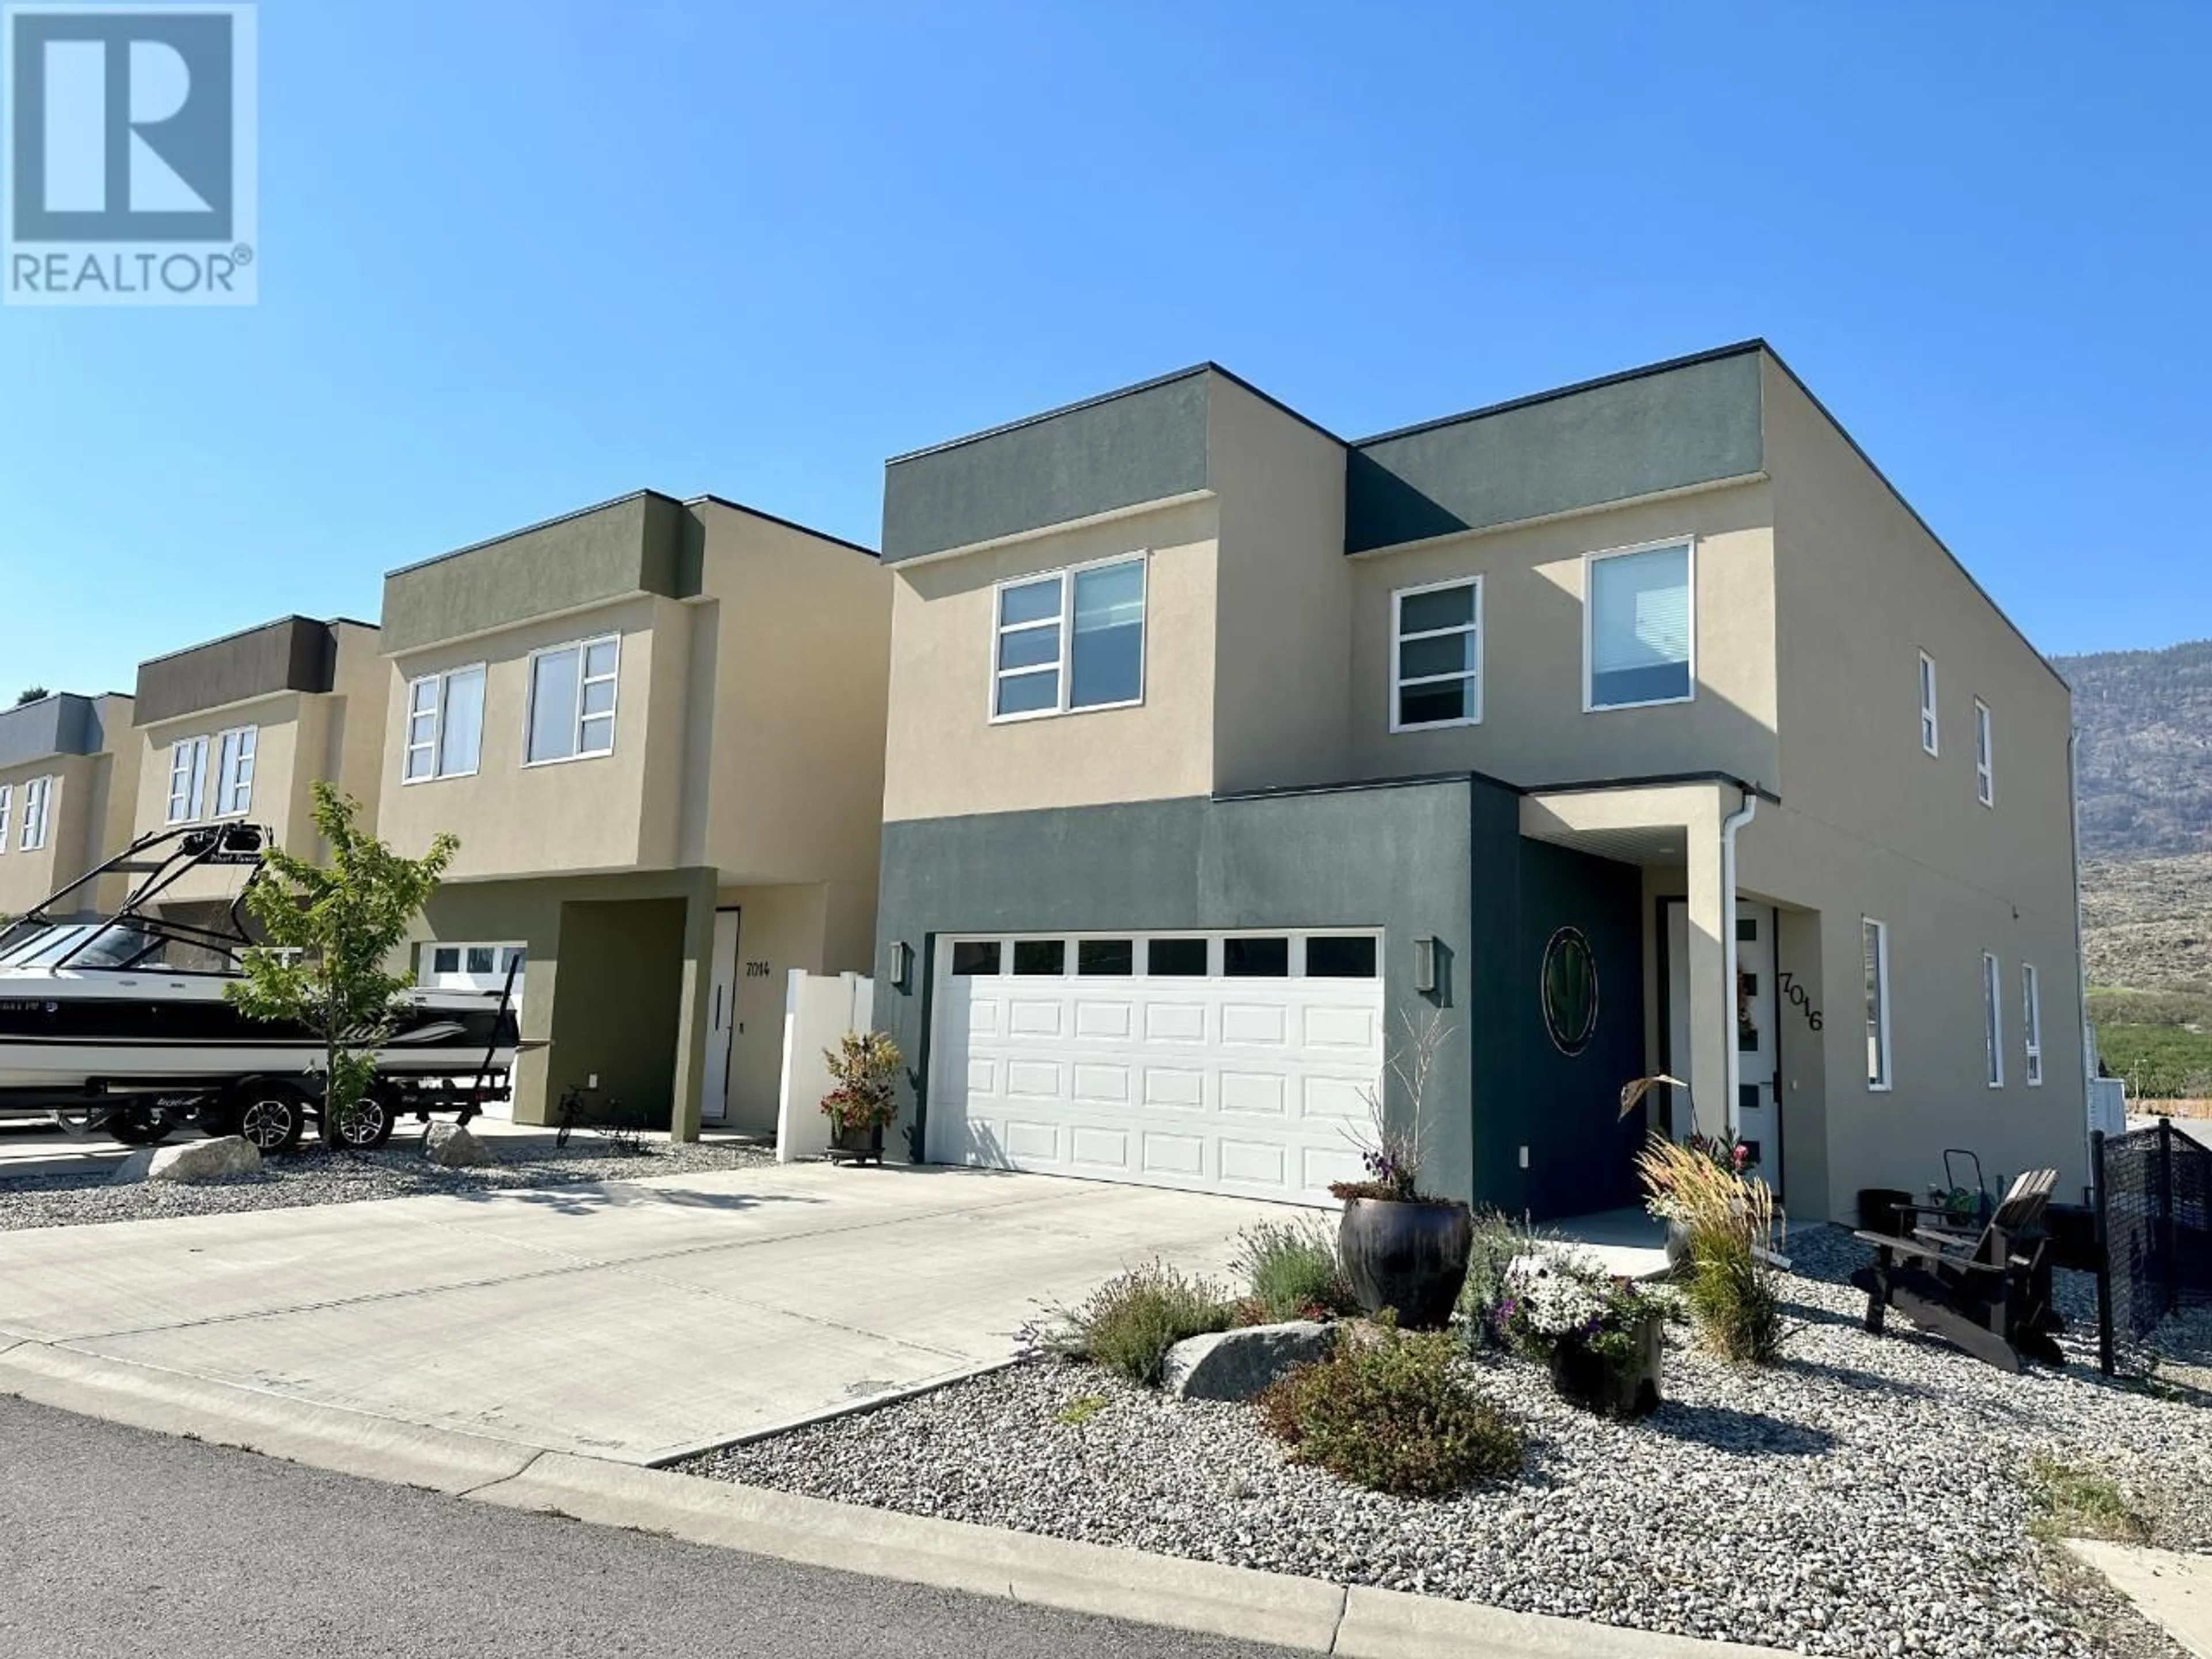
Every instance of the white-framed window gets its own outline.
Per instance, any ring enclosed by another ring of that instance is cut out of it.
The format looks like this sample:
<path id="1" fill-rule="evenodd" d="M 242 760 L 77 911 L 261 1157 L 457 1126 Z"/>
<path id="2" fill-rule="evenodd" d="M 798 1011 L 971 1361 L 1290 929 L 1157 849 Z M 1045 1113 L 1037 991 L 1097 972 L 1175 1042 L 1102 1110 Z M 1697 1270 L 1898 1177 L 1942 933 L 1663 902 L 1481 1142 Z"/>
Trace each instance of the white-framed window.
<path id="1" fill-rule="evenodd" d="M 1864 1004 L 1868 1087 L 1870 1091 L 1887 1091 L 1893 1086 L 1890 1009 L 1888 931 L 1886 924 L 1871 918 L 1863 918 L 1863 948 L 1864 971 Z"/>
<path id="2" fill-rule="evenodd" d="M 9 832 L 12 818 L 14 789 L 12 785 L 0 784 L 0 855 L 4 855 L 9 845 Z"/>
<path id="3" fill-rule="evenodd" d="M 1990 710 L 1980 698 L 1974 699 L 1975 720 L 1976 763 L 1978 797 L 1983 805 L 1994 807 L 1992 760 L 1992 738 Z"/>
<path id="4" fill-rule="evenodd" d="M 990 720 L 995 722 L 1139 704 L 1143 701 L 1147 560 L 1141 553 L 1000 582 L 994 592 Z"/>
<path id="5" fill-rule="evenodd" d="M 1472 725 L 1481 720 L 1482 579 L 1478 576 L 1396 590 L 1392 596 L 1391 702 L 1389 729 L 1393 732 Z"/>
<path id="6" fill-rule="evenodd" d="M 529 702 L 526 729 L 525 765 L 534 765 L 611 754 L 615 743 L 615 714 L 620 650 L 619 635 L 609 635 L 534 652 L 529 659 Z"/>
<path id="7" fill-rule="evenodd" d="M 2004 1080 L 2002 1029 L 2000 966 L 1996 954 L 1983 952 L 1982 969 L 1985 1030 L 1986 1081 L 1990 1088 L 2002 1088 Z"/>
<path id="8" fill-rule="evenodd" d="M 2028 1087 L 2039 1087 L 2043 1082 L 2042 1034 L 2040 1010 L 2039 975 L 2033 964 L 2021 964 L 2025 1057 L 2024 1081 Z"/>
<path id="9" fill-rule="evenodd" d="M 53 777 L 47 776 L 28 780 L 24 785 L 20 847 L 27 852 L 44 848 L 49 835 Z"/>
<path id="10" fill-rule="evenodd" d="M 1939 755 L 1940 742 L 1936 664 L 1925 650 L 1919 653 L 1919 675 L 1920 742 L 1924 752 L 1932 757 Z"/>
<path id="11" fill-rule="evenodd" d="M 1683 539 L 1588 555 L 1585 558 L 1585 712 L 1689 702 L 1695 694 L 1694 543 Z"/>
<path id="12" fill-rule="evenodd" d="M 402 782 L 408 783 L 475 775 L 479 766 L 485 693 L 486 666 L 477 664 L 416 678 L 409 683 Z"/>
<path id="13" fill-rule="evenodd" d="M 258 745 L 258 726 L 246 726 L 221 732 L 216 738 L 217 757 L 215 817 L 241 817 L 250 810 L 255 755 Z"/>
<path id="14" fill-rule="evenodd" d="M 181 740 L 173 744 L 166 820 L 171 825 L 191 822 L 203 816 L 210 746 L 208 738 L 202 736 Z"/>

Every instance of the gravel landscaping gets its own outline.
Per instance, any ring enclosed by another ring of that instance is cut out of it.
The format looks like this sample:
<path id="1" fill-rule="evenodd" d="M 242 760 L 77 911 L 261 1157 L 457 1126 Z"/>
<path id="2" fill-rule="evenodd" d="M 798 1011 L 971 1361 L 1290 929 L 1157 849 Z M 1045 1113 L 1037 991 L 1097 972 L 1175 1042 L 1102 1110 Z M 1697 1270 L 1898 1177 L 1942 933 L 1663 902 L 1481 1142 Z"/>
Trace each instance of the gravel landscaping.
<path id="1" fill-rule="evenodd" d="M 1911 1654 L 1966 1659 L 2179 1653 L 2096 1578 L 2075 1570 L 2048 1544 L 2027 1471 L 2035 1458 L 2112 1477 L 2161 1545 L 2212 1550 L 2212 1424 L 2193 1389 L 2109 1383 L 2094 1374 L 2094 1320 L 2074 1320 L 2070 1369 L 2010 1377 L 1897 1325 L 1882 1339 L 1861 1330 L 1863 1297 L 1839 1282 L 1863 1254 L 1842 1230 L 1816 1228 L 1791 1238 L 1796 1270 L 1784 1281 L 1795 1329 L 1777 1366 L 1730 1368 L 1668 1334 L 1666 1406 L 1640 1424 L 1610 1423 L 1565 1405 L 1534 1364 L 1501 1357 L 1468 1362 L 1475 1385 L 1527 1429 L 1528 1458 L 1519 1479 L 1437 1502 L 1388 1498 L 1288 1462 L 1245 1406 L 1171 1401 L 1089 1367 L 1042 1360 L 916 1399 L 709 1455 L 687 1467 L 695 1474 L 901 1510 L 1644 1628 L 1859 1659 Z M 2182 1351 L 2212 1336 L 2212 1321 L 2170 1333 Z M 2079 1315 L 2087 1280 L 2075 1281 L 2066 1297 Z"/>
<path id="2" fill-rule="evenodd" d="M 443 1170 L 424 1160 L 408 1125 L 380 1152 L 331 1154 L 316 1144 L 264 1163 L 258 1174 L 199 1186 L 164 1183 L 111 1185 L 108 1168 L 0 1179 L 0 1231 L 375 1200 L 430 1194 L 457 1194 L 643 1180 L 657 1176 L 717 1173 L 772 1164 L 773 1152 L 764 1147 L 724 1142 L 690 1144 L 649 1140 L 637 1154 L 615 1154 L 605 1141 L 584 1133 L 560 1149 L 548 1139 L 494 1139 L 502 1161 L 494 1167 Z"/>

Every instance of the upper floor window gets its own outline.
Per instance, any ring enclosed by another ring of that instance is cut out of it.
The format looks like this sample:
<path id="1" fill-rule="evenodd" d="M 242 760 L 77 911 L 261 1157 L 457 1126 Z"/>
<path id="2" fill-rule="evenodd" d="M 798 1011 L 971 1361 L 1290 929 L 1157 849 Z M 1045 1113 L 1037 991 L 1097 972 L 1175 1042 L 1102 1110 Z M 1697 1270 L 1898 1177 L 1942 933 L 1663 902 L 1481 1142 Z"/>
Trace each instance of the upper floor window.
<path id="1" fill-rule="evenodd" d="M 1984 806 L 1994 806 L 1993 785 L 1991 720 L 1990 712 L 1987 705 L 1977 697 L 1974 703 L 1976 731 L 1976 764 L 1978 798 Z"/>
<path id="2" fill-rule="evenodd" d="M 1692 549 L 1687 541 L 1589 556 L 1586 562 L 1585 709 L 1590 711 L 1690 701 L 1694 688 Z"/>
<path id="3" fill-rule="evenodd" d="M 1930 757 L 1939 753 L 1939 730 L 1936 666 L 1931 657 L 1923 651 L 1919 653 L 1920 740 L 1923 749 Z"/>
<path id="4" fill-rule="evenodd" d="M 214 816 L 242 816 L 250 810 L 256 750 L 258 746 L 258 727 L 247 726 L 224 732 L 217 736 L 217 784 Z"/>
<path id="5" fill-rule="evenodd" d="M 526 765 L 611 754 L 614 750 L 616 694 L 619 662 L 619 636 L 609 636 L 535 653 L 531 656 Z"/>
<path id="6" fill-rule="evenodd" d="M 403 774 L 404 783 L 474 775 L 479 768 L 486 669 L 482 664 L 416 678 L 410 683 Z"/>
<path id="7" fill-rule="evenodd" d="M 2022 963 L 2023 1023 L 2025 1047 L 2025 1066 L 2024 1080 L 2028 1086 L 2039 1087 L 2043 1082 L 2042 1034 L 2040 1012 L 2039 975 L 2033 964 Z"/>
<path id="8" fill-rule="evenodd" d="M 20 846 L 26 851 L 39 850 L 46 845 L 50 823 L 52 777 L 41 777 L 27 781 L 23 787 L 23 806 Z"/>
<path id="9" fill-rule="evenodd" d="M 1474 578 L 1395 591 L 1393 595 L 1392 692 L 1391 731 L 1478 724 L 1481 716 L 1481 578 Z"/>
<path id="10" fill-rule="evenodd" d="M 171 824 L 188 823 L 203 816 L 210 747 L 209 738 L 204 736 L 183 739 L 172 746 L 166 822 Z"/>
<path id="11" fill-rule="evenodd" d="M 0 854 L 4 854 L 8 849 L 12 817 L 14 789 L 12 785 L 0 785 Z"/>
<path id="12" fill-rule="evenodd" d="M 1866 917 L 1863 921 L 1867 1077 L 1869 1091 L 1888 1091 L 1892 1085 L 1892 1054 L 1890 1025 L 1889 960 L 1887 925 Z"/>
<path id="13" fill-rule="evenodd" d="M 1984 951 L 1982 959 L 1987 1085 L 1994 1089 L 2002 1086 L 2004 1079 L 2001 1007 L 2000 969 L 1996 956 Z"/>
<path id="14" fill-rule="evenodd" d="M 996 592 L 991 716 L 994 721 L 1133 704 L 1142 701 L 1146 561 L 1141 555 L 1001 583 Z"/>

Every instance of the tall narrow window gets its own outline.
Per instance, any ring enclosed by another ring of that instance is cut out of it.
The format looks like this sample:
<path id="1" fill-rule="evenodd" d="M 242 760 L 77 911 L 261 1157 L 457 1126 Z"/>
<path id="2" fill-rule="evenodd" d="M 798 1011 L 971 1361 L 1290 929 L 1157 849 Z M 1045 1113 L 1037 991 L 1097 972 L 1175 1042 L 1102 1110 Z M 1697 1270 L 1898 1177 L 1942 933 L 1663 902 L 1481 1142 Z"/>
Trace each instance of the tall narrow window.
<path id="1" fill-rule="evenodd" d="M 1991 718 L 1988 706 L 1977 697 L 1974 703 L 1976 731 L 1976 767 L 1978 799 L 1984 806 L 1994 806 Z"/>
<path id="2" fill-rule="evenodd" d="M 1936 671 L 1932 658 L 1924 651 L 1919 653 L 1920 740 L 1923 750 L 1931 757 L 1939 753 L 1939 726 L 1937 708 Z"/>
<path id="3" fill-rule="evenodd" d="M 1688 701 L 1693 695 L 1694 611 L 1691 546 L 1687 542 L 1592 556 L 1587 562 L 1585 709 L 1592 710 Z"/>
<path id="4" fill-rule="evenodd" d="M 526 752 L 526 763 L 535 763 L 612 753 L 614 746 L 616 695 L 619 661 L 619 637 L 609 637 L 538 653 L 531 658 L 531 687 Z"/>
<path id="5" fill-rule="evenodd" d="M 485 692 L 486 666 L 478 664 L 415 679 L 410 684 L 402 781 L 411 783 L 433 779 L 474 775 L 478 770 Z"/>
<path id="6" fill-rule="evenodd" d="M 1982 961 L 1986 1060 L 1986 1082 L 1990 1088 L 2002 1087 L 2004 1080 L 2002 1031 L 2000 975 L 1998 960 L 1993 953 L 1984 952 Z"/>
<path id="7" fill-rule="evenodd" d="M 2043 1080 L 2042 1035 L 2040 1012 L 2039 975 L 2034 965 L 2022 963 L 2023 1023 L 2025 1048 L 2025 1083 L 2031 1087 L 2041 1086 Z"/>
<path id="8" fill-rule="evenodd" d="M 8 849 L 12 815 L 14 789 L 12 785 L 0 785 L 0 854 L 4 854 Z"/>
<path id="9" fill-rule="evenodd" d="M 998 588 L 994 626 L 992 720 L 1030 718 L 1136 703 L 1143 699 L 1146 561 L 1139 556 L 1013 580 Z"/>
<path id="10" fill-rule="evenodd" d="M 1869 1089 L 1885 1091 L 1892 1087 L 1892 1053 L 1890 1030 L 1889 963 L 1887 925 L 1869 918 L 1863 920 L 1867 1074 Z"/>
<path id="11" fill-rule="evenodd" d="M 203 815 L 210 741 L 204 736 L 185 739 L 173 745 L 167 809 L 167 822 L 171 824 L 188 823 Z"/>
<path id="12" fill-rule="evenodd" d="M 1479 723 L 1481 716 L 1481 580 L 1477 578 L 1397 591 L 1393 595 L 1392 701 L 1390 727 L 1393 732 Z"/>
<path id="13" fill-rule="evenodd" d="M 42 777 L 30 780 L 24 784 L 21 846 L 26 852 L 45 848 L 48 836 L 53 778 Z"/>
<path id="14" fill-rule="evenodd" d="M 255 755 L 258 745 L 258 728 L 250 726 L 223 732 L 217 739 L 217 784 L 215 817 L 242 816 L 250 810 Z"/>

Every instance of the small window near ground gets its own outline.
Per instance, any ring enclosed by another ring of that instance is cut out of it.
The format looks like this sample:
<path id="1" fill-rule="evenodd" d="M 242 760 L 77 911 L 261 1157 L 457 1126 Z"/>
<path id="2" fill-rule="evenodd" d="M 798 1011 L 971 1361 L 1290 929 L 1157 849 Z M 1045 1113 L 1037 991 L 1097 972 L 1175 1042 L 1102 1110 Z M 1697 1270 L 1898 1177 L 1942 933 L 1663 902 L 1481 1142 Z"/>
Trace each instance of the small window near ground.
<path id="1" fill-rule="evenodd" d="M 1230 977 L 1287 977 L 1289 971 L 1289 941 L 1287 938 L 1234 937 L 1224 940 L 1224 973 Z"/>
<path id="2" fill-rule="evenodd" d="M 1974 704 L 1976 720 L 1976 763 L 1978 797 L 1982 805 L 1994 807 L 1991 715 L 1988 706 L 1977 698 Z"/>
<path id="3" fill-rule="evenodd" d="M 1000 945 L 995 940 L 956 942 L 952 950 L 951 973 L 957 976 L 997 975 L 1000 967 Z"/>
<path id="4" fill-rule="evenodd" d="M 1065 973 L 1066 942 L 1060 939 L 1016 940 L 1013 948 L 1013 971 L 1016 975 L 1057 976 Z"/>
<path id="5" fill-rule="evenodd" d="M 1593 556 L 1588 561 L 1585 708 L 1595 710 L 1688 701 L 1692 697 L 1694 622 L 1691 547 L 1685 543 Z"/>
<path id="6" fill-rule="evenodd" d="M 1077 973 L 1082 976 L 1130 976 L 1134 973 L 1134 946 L 1132 939 L 1097 940 L 1079 940 L 1077 949 Z"/>
<path id="7" fill-rule="evenodd" d="M 2002 1087 L 2004 1079 L 2002 1030 L 1999 961 L 1993 953 L 1984 952 L 1982 961 L 1986 1057 L 1986 1082 L 1990 1088 Z"/>
<path id="8" fill-rule="evenodd" d="M 1154 977 L 1205 977 L 1208 971 L 1208 943 L 1204 938 L 1153 939 L 1146 944 L 1146 973 Z"/>
<path id="9" fill-rule="evenodd" d="M 2031 1087 L 2041 1086 L 2043 1080 L 2043 1066 L 2039 988 L 2039 975 L 2033 965 L 2022 963 L 2023 1024 L 2025 1047 L 2025 1083 Z"/>
<path id="10" fill-rule="evenodd" d="M 1376 976 L 1377 940 L 1370 935 L 1314 936 L 1306 940 L 1306 973 L 1308 977 L 1371 979 Z"/>
<path id="11" fill-rule="evenodd" d="M 1936 671 L 1932 658 L 1924 651 L 1919 653 L 1920 741 L 1924 752 L 1932 757 L 1939 754 L 1940 735 L 1937 707 Z"/>
<path id="12" fill-rule="evenodd" d="M 1474 579 L 1400 591 L 1393 594 L 1393 731 L 1474 724 L 1480 721 L 1481 581 Z"/>
<path id="13" fill-rule="evenodd" d="M 1868 1085 L 1870 1090 L 1887 1091 L 1892 1086 L 1890 1024 L 1889 969 L 1887 926 L 1869 917 L 1863 923 Z"/>

